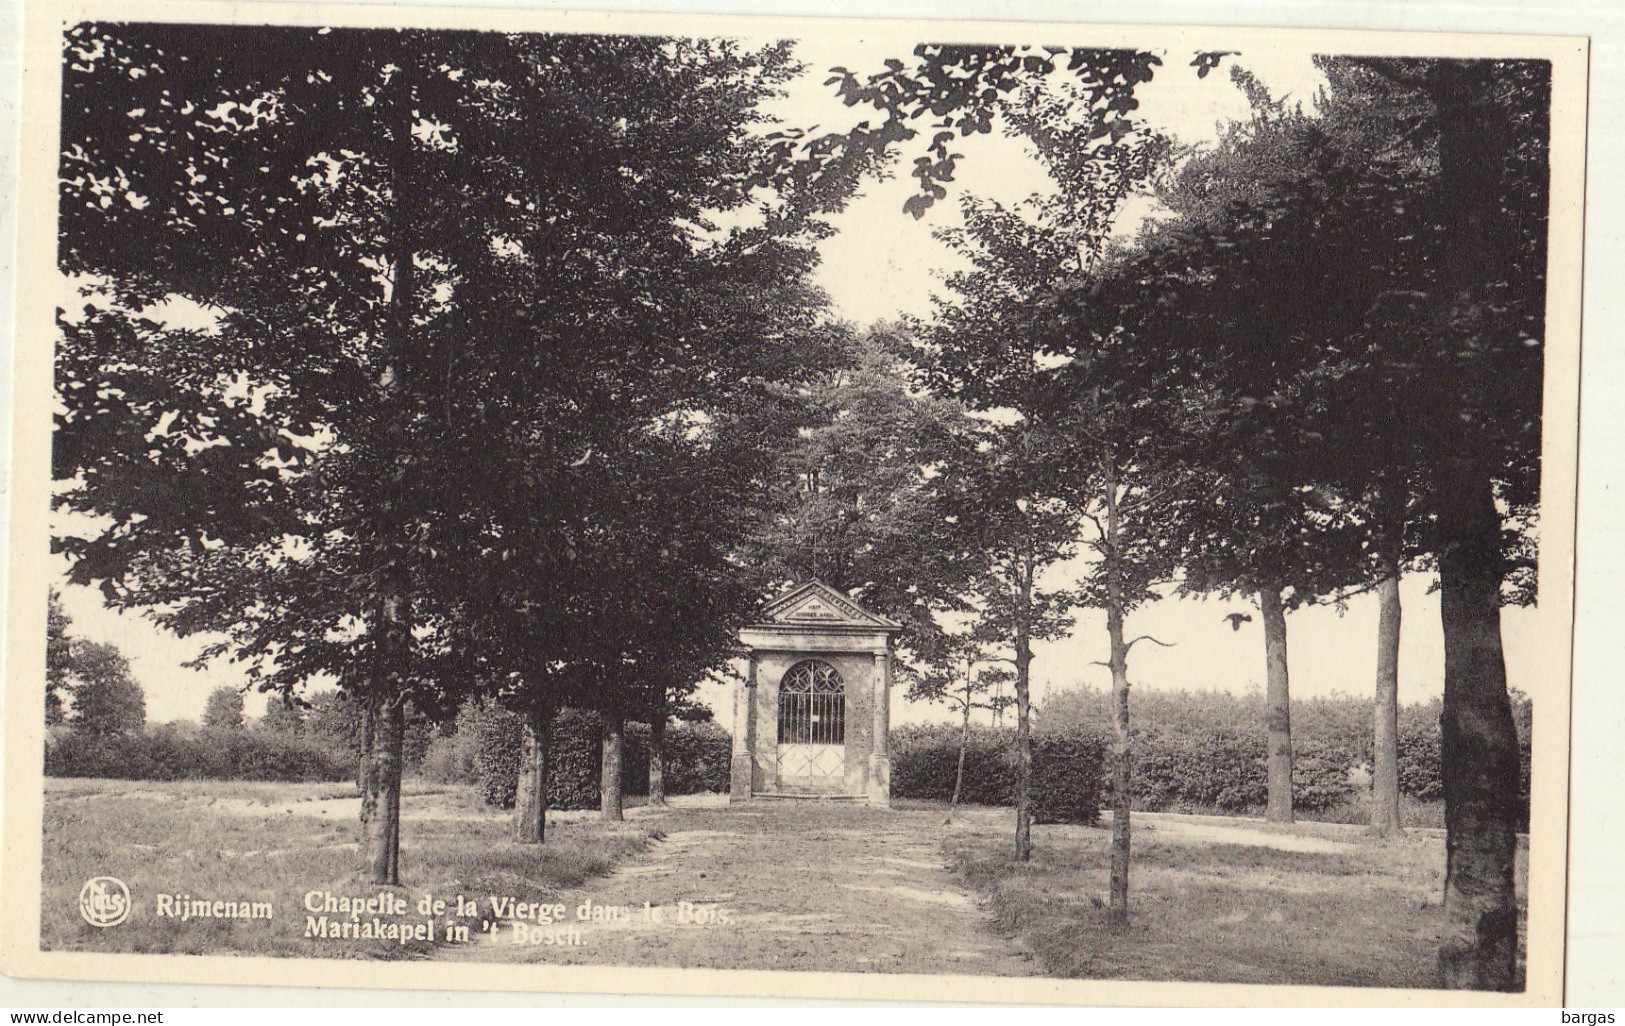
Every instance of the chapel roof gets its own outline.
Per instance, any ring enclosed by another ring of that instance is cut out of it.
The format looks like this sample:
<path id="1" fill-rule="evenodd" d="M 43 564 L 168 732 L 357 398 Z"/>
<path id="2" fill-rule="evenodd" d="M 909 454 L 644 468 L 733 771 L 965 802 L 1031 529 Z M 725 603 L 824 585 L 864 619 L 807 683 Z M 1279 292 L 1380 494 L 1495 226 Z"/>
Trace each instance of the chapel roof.
<path id="1" fill-rule="evenodd" d="M 891 633 L 904 629 L 902 624 L 888 617 L 869 611 L 848 595 L 819 580 L 809 579 L 790 588 L 766 604 L 758 617 L 757 626 L 767 627 L 842 628 L 861 628 Z"/>

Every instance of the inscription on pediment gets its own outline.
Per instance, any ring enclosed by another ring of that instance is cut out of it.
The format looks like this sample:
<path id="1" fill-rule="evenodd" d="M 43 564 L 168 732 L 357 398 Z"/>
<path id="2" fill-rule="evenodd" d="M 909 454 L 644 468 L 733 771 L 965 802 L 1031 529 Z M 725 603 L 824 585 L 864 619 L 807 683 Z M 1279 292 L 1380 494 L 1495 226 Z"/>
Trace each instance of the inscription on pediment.
<path id="1" fill-rule="evenodd" d="M 811 620 L 835 622 L 847 621 L 849 618 L 816 596 L 809 598 L 801 604 L 786 611 L 780 618 L 786 620 Z"/>

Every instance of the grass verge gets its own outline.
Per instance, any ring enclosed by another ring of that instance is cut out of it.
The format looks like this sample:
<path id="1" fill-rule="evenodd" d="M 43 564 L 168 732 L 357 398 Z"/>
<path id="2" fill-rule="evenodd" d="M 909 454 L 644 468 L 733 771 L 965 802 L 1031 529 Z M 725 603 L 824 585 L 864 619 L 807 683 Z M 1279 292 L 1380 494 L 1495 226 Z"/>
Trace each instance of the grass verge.
<path id="1" fill-rule="evenodd" d="M 407 788 L 402 828 L 402 888 L 374 888 L 362 879 L 353 788 L 329 784 L 260 784 L 202 781 L 154 782 L 62 780 L 47 786 L 43 830 L 44 860 L 41 937 L 44 949 L 389 959 L 429 957 L 443 938 L 459 893 L 479 905 L 485 922 L 491 919 L 490 896 L 513 897 L 520 903 L 547 901 L 645 848 L 660 833 L 653 823 L 580 821 L 549 824 L 549 840 L 543 847 L 511 843 L 507 816 L 484 808 L 473 788 L 440 785 Z M 368 898 L 382 890 L 400 896 L 412 911 L 399 919 L 412 925 L 434 917 L 438 941 L 306 938 L 306 895 L 312 892 Z M 93 927 L 79 913 L 79 893 L 88 878 L 113 876 L 129 887 L 131 916 L 117 926 Z M 160 916 L 162 895 L 272 905 L 271 919 Z M 427 894 L 449 901 L 446 913 L 428 918 L 417 914 L 416 902 Z M 458 919 L 478 938 L 482 918 Z"/>
<path id="2" fill-rule="evenodd" d="M 1444 841 L 1429 831 L 1382 839 L 1353 828 L 1318 823 L 1266 828 L 1263 824 L 1217 824 L 1192 817 L 1136 817 L 1130 884 L 1130 927 L 1119 934 L 1107 926 L 1109 828 L 1037 827 L 1031 862 L 1015 861 L 1010 837 L 987 817 L 955 826 L 944 845 L 956 873 L 989 904 L 1000 926 L 1030 949 L 1049 975 L 1071 978 L 1415 988 L 1435 987 L 1434 967 L 1444 919 L 1440 904 Z M 1518 870 L 1520 912 L 1526 875 L 1525 851 L 1520 847 Z"/>

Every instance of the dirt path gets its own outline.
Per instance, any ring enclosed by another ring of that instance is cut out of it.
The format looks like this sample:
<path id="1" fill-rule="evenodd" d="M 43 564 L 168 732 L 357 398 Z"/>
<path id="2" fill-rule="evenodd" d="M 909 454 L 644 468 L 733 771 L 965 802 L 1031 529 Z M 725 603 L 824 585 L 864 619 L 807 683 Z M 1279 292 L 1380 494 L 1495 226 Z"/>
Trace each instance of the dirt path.
<path id="1" fill-rule="evenodd" d="M 577 927 L 576 912 L 585 901 L 633 910 L 629 919 L 580 924 L 579 945 L 515 945 L 510 927 L 483 943 L 445 951 L 444 957 L 469 960 L 579 964 L 1014 976 L 1032 975 L 1038 967 L 993 930 L 987 914 L 955 883 L 942 858 L 941 810 L 876 810 L 860 805 L 808 802 L 754 802 L 747 805 L 704 809 L 640 810 L 639 819 L 660 817 L 666 837 L 638 859 L 557 899 L 568 907 L 569 927 Z M 644 903 L 662 912 L 661 920 L 644 919 Z"/>

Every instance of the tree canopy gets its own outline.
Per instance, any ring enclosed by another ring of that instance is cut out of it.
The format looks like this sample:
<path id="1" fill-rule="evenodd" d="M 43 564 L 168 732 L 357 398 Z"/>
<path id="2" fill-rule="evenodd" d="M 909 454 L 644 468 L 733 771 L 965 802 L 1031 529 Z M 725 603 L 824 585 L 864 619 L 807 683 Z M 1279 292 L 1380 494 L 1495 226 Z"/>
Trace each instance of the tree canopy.
<path id="1" fill-rule="evenodd" d="M 775 403 L 780 383 L 803 373 L 822 298 L 807 284 L 819 191 L 786 185 L 773 203 L 759 193 L 776 160 L 761 106 L 796 69 L 784 44 L 754 49 L 719 40 L 346 30 L 248 29 L 82 24 L 68 34 L 62 172 L 62 270 L 85 284 L 87 308 L 63 316 L 55 472 L 63 505 L 111 524 L 95 538 L 61 538 L 77 582 L 98 582 L 115 603 L 156 608 L 159 621 L 180 632 L 225 631 L 208 653 L 243 660 L 262 687 L 286 692 L 326 675 L 384 709 L 451 709 L 463 694 L 582 682 L 588 699 L 613 699 L 627 667 L 674 643 L 717 650 L 743 598 L 722 563 L 741 528 L 736 497 L 786 424 Z M 661 602 L 677 594 L 693 601 L 684 627 Z"/>
<path id="2" fill-rule="evenodd" d="M 206 701 L 200 720 L 200 725 L 207 728 L 238 730 L 245 727 L 243 692 L 238 688 L 230 686 L 222 686 L 213 690 Z"/>

